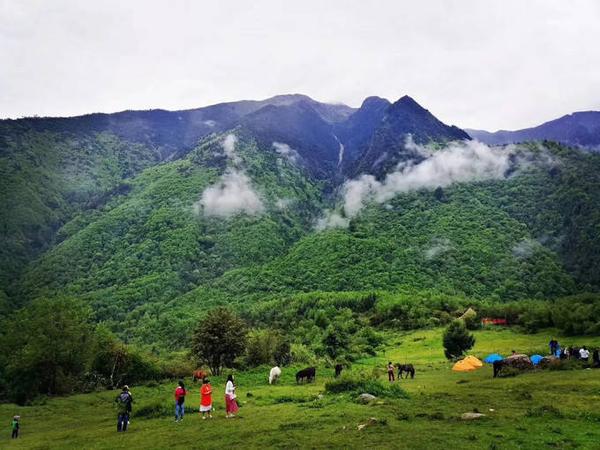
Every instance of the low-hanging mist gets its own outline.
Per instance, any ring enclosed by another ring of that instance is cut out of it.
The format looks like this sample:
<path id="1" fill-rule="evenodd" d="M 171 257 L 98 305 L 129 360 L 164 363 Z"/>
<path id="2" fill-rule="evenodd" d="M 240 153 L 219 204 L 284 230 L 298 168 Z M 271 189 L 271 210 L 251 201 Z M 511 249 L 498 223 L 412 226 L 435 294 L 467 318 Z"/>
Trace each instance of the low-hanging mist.
<path id="1" fill-rule="evenodd" d="M 237 139 L 234 134 L 227 134 L 222 143 L 224 153 L 233 166 L 227 168 L 217 184 L 207 187 L 203 192 L 200 201 L 193 206 L 196 213 L 202 212 L 205 216 L 227 218 L 240 213 L 251 215 L 261 214 L 265 208 L 259 195 L 252 186 L 251 180 L 240 166 L 242 162 L 241 157 L 235 152 L 235 146 Z"/>
<path id="2" fill-rule="evenodd" d="M 410 160 L 400 164 L 381 181 L 370 175 L 362 175 L 357 179 L 346 181 L 341 190 L 343 196 L 342 213 L 326 209 L 324 216 L 318 220 L 316 228 L 321 229 L 348 226 L 350 219 L 356 217 L 369 202 L 383 203 L 401 193 L 422 189 L 434 189 L 438 187 L 445 187 L 458 182 L 471 182 L 506 178 L 510 170 L 521 164 L 520 159 L 514 158 L 517 148 L 512 146 L 493 148 L 478 141 L 464 141 L 454 142 L 439 151 L 417 144 L 408 136 L 404 147 L 416 152 L 425 159 L 418 161 Z"/>

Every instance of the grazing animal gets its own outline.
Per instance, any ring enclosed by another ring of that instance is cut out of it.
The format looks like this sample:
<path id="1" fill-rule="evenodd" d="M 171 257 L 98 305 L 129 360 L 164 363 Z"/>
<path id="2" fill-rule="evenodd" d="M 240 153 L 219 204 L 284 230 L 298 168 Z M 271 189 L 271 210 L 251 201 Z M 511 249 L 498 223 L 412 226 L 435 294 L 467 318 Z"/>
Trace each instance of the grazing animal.
<path id="1" fill-rule="evenodd" d="M 277 365 L 270 370 L 269 377 L 269 383 L 270 385 L 276 383 L 279 379 L 281 375 L 281 370 Z"/>
<path id="2" fill-rule="evenodd" d="M 198 380 L 202 380 L 208 376 L 209 375 L 208 372 L 200 369 L 198 369 L 193 372 L 193 381 L 195 382 Z"/>
<path id="3" fill-rule="evenodd" d="M 343 369 L 343 365 L 341 364 L 336 364 L 335 367 L 335 376 L 336 378 L 340 376 Z"/>
<path id="4" fill-rule="evenodd" d="M 316 374 L 316 370 L 314 367 L 310 367 L 304 369 L 297 372 L 296 377 L 296 382 L 299 383 L 304 380 L 308 382 L 314 381 Z"/>
<path id="5" fill-rule="evenodd" d="M 527 355 L 515 354 L 500 361 L 494 361 L 493 366 L 493 377 L 497 377 L 504 368 L 509 367 L 520 370 L 524 370 L 533 369 L 533 364 Z"/>
<path id="6" fill-rule="evenodd" d="M 398 369 L 398 379 L 402 379 L 402 373 L 406 371 L 406 374 L 405 379 L 406 377 L 407 379 L 410 374 L 411 379 L 414 379 L 415 374 L 415 370 L 413 365 L 411 364 L 399 364 L 399 363 L 395 365 Z"/>

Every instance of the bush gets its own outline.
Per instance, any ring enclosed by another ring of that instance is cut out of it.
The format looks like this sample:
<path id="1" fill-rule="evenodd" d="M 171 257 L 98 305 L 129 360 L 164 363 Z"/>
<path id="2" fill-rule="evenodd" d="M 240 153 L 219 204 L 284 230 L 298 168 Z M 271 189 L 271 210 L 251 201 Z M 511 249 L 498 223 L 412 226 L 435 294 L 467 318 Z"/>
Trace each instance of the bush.
<path id="1" fill-rule="evenodd" d="M 455 320 L 447 328 L 443 336 L 443 340 L 444 352 L 447 359 L 457 358 L 464 354 L 467 350 L 471 349 L 475 343 L 475 339 L 473 335 L 468 332 L 462 320 Z"/>
<path id="2" fill-rule="evenodd" d="M 302 344 L 291 344 L 291 350 L 290 348 L 291 358 L 292 363 L 311 365 L 316 363 L 317 359 L 316 355 L 306 346 Z"/>
<path id="3" fill-rule="evenodd" d="M 347 373 L 336 379 L 329 381 L 325 384 L 325 390 L 329 393 L 350 393 L 354 395 L 359 395 L 363 393 L 367 393 L 377 397 L 392 398 L 408 398 L 407 393 L 403 390 L 399 384 L 386 383 L 382 383 L 376 379 L 371 377 L 364 373 Z"/>
<path id="4" fill-rule="evenodd" d="M 248 334 L 246 349 L 246 353 L 243 359 L 243 363 L 249 367 L 256 367 L 262 365 L 276 365 L 280 366 L 288 364 L 291 360 L 290 349 L 290 342 L 285 338 L 281 332 L 270 330 L 254 330 Z"/>

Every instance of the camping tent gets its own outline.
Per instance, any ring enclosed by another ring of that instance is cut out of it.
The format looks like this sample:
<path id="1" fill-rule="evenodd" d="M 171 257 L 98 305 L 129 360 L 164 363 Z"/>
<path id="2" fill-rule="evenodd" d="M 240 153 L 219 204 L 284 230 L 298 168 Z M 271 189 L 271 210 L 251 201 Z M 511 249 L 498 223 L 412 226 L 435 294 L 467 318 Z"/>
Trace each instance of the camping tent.
<path id="1" fill-rule="evenodd" d="M 465 361 L 472 365 L 476 368 L 479 368 L 483 366 L 483 365 L 482 361 L 477 358 L 473 356 L 470 355 L 463 359 Z"/>
<path id="2" fill-rule="evenodd" d="M 452 368 L 453 371 L 462 372 L 466 372 L 476 370 L 477 368 L 468 361 L 464 359 L 455 363 L 453 367 Z"/>
<path id="3" fill-rule="evenodd" d="M 537 355 L 532 355 L 530 358 L 531 362 L 535 365 L 537 365 L 544 359 L 543 356 L 536 354 Z"/>
<path id="4" fill-rule="evenodd" d="M 488 355 L 484 360 L 485 363 L 492 364 L 496 361 L 500 361 L 504 359 L 502 356 L 496 353 L 495 353 Z"/>
<path id="5" fill-rule="evenodd" d="M 459 318 L 461 320 L 473 319 L 477 317 L 477 313 L 473 308 L 469 307 Z"/>

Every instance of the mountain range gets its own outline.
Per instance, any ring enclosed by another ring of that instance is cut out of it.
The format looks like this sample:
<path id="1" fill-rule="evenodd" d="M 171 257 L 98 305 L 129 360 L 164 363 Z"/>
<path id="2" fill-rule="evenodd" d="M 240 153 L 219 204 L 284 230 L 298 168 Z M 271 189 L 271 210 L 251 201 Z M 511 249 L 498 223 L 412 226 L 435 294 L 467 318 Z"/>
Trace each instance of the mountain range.
<path id="1" fill-rule="evenodd" d="M 358 108 L 318 102 L 304 95 L 280 95 L 266 100 L 231 102 L 186 111 L 131 111 L 66 118 L 27 118 L 0 122 L 0 310 L 25 306 L 38 297 L 81 297 L 93 307 L 96 316 L 126 340 L 176 348 L 198 314 L 212 305 L 256 302 L 300 292 L 347 291 L 406 291 L 421 295 L 457 295 L 494 301 L 554 297 L 600 289 L 600 156 L 556 142 L 528 143 L 512 148 L 492 147 L 471 139 L 478 134 L 443 123 L 408 95 L 394 102 L 371 96 Z"/>
<path id="2" fill-rule="evenodd" d="M 502 145 L 532 141 L 548 140 L 562 143 L 571 146 L 594 151 L 600 150 L 600 111 L 583 111 L 573 113 L 545 123 L 535 127 L 512 131 L 501 130 L 494 132 L 470 129 L 465 130 L 474 138 L 491 145 Z"/>

